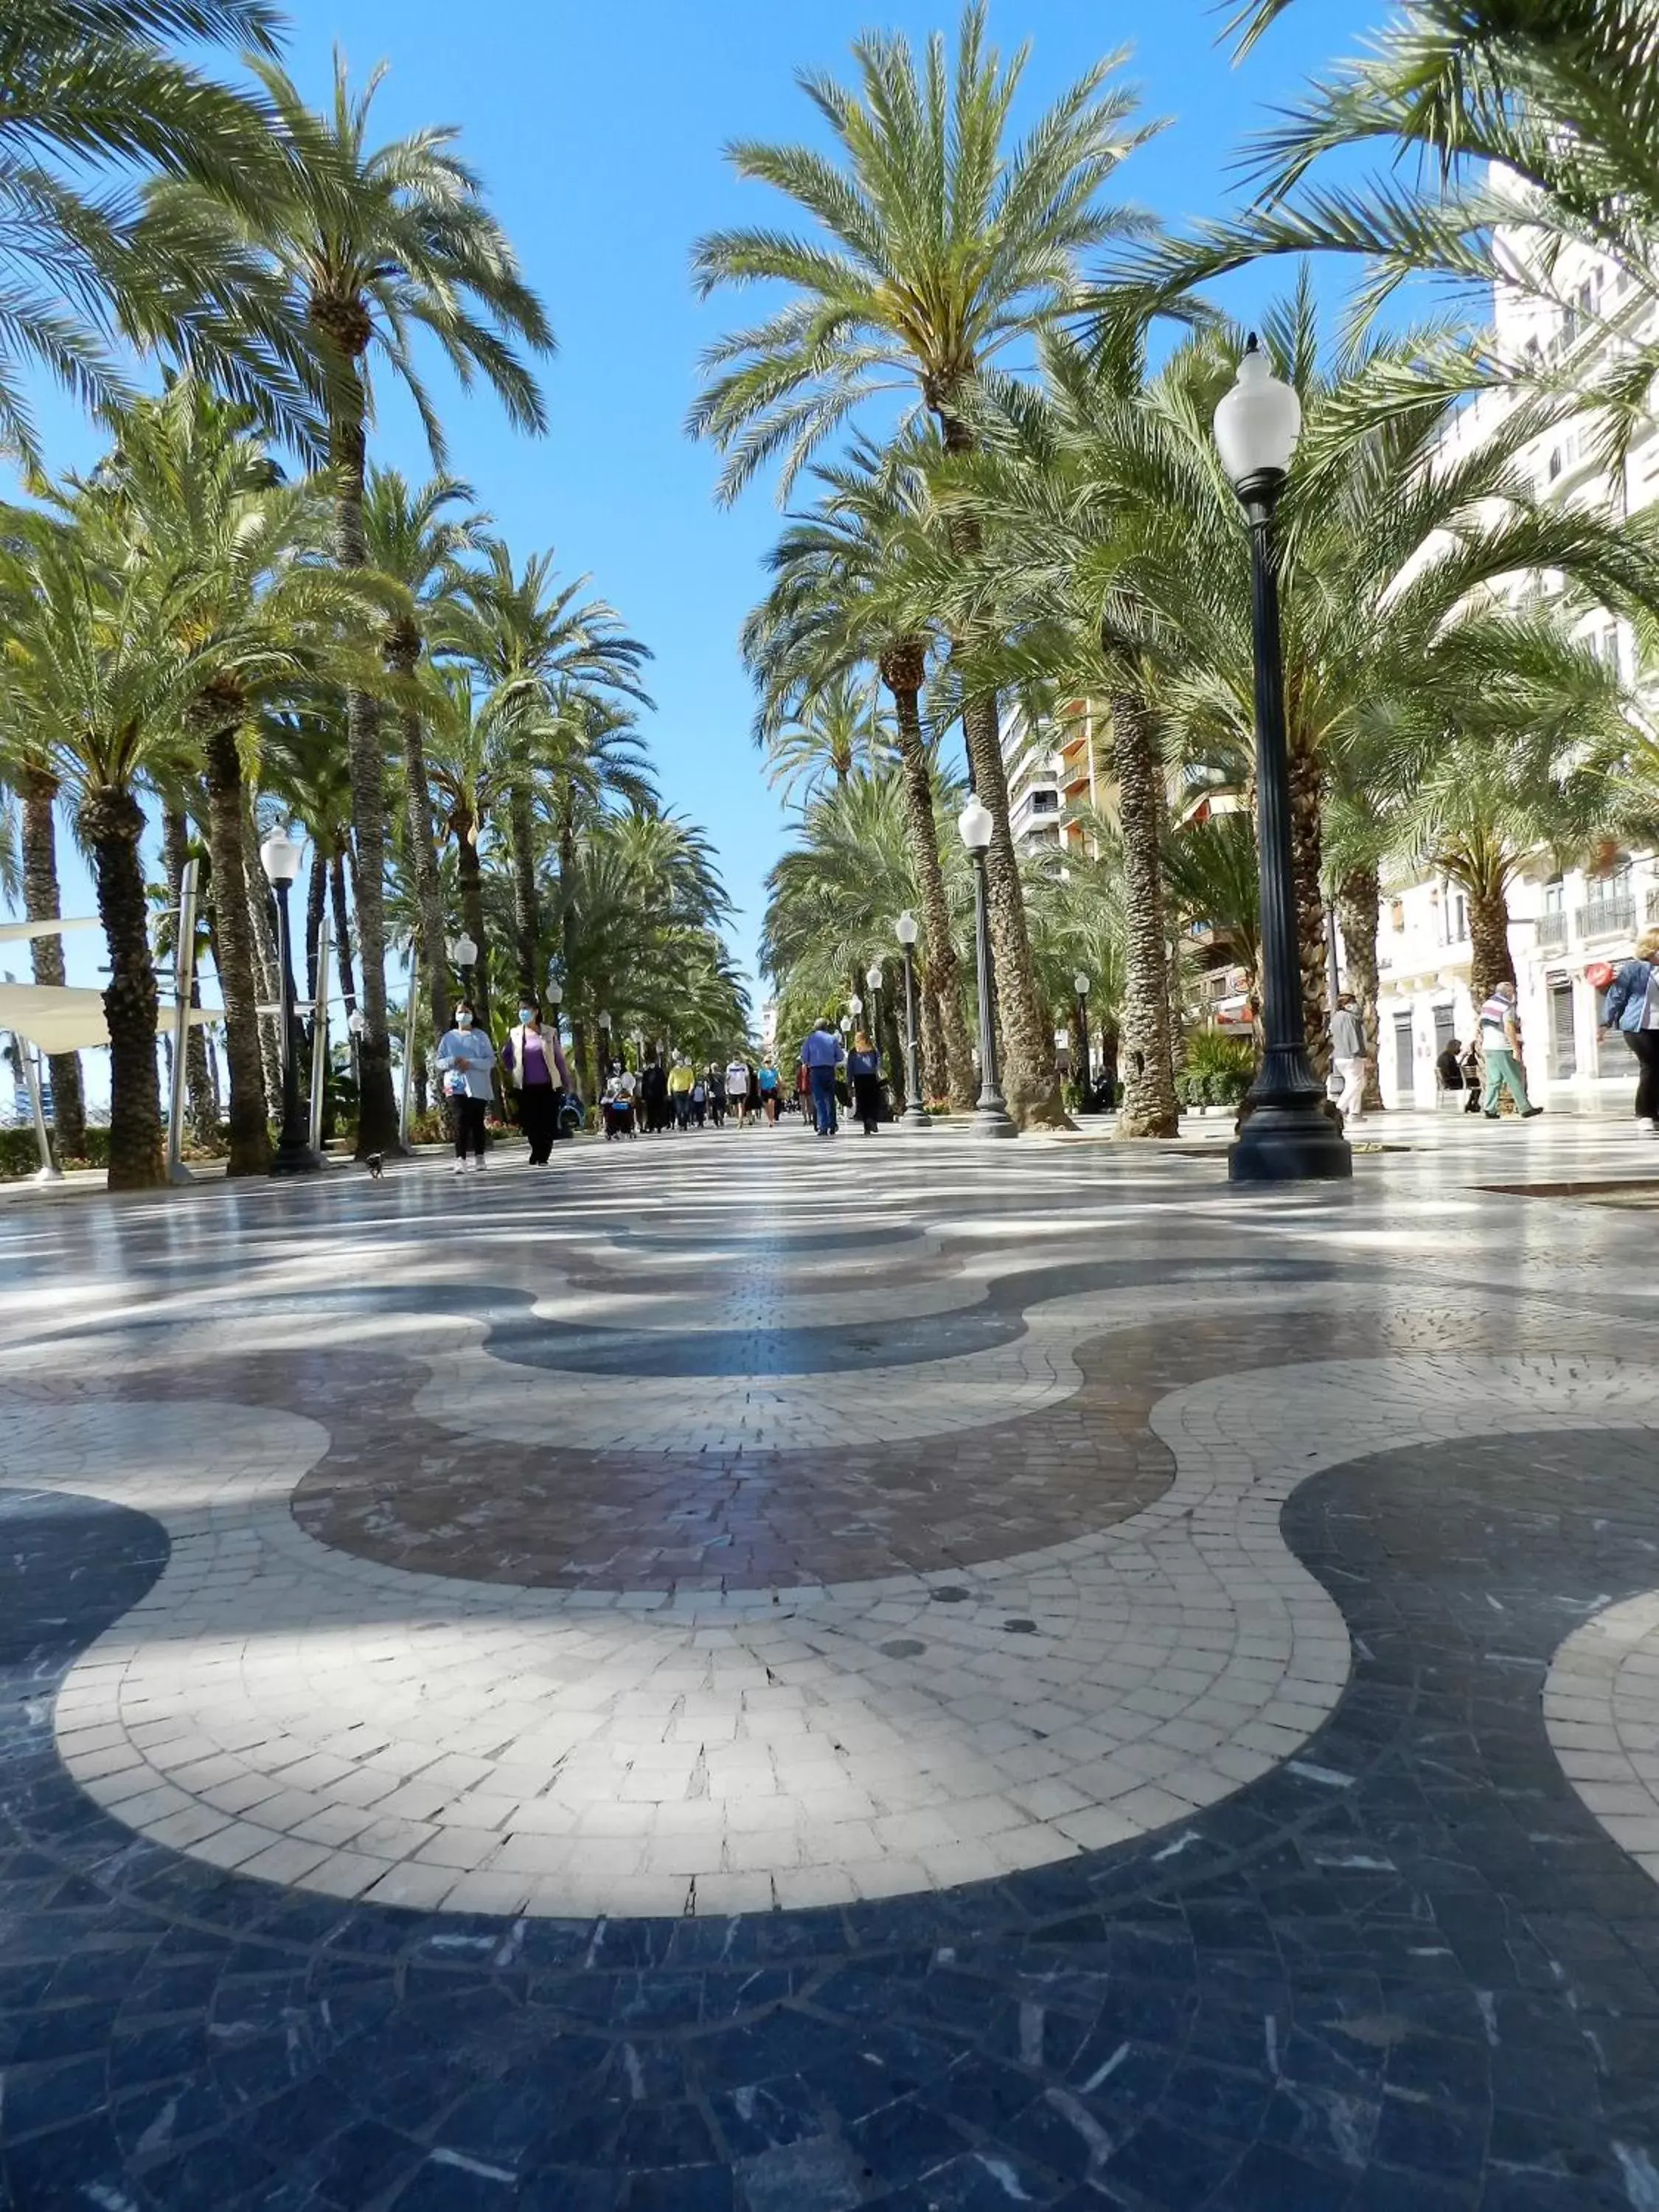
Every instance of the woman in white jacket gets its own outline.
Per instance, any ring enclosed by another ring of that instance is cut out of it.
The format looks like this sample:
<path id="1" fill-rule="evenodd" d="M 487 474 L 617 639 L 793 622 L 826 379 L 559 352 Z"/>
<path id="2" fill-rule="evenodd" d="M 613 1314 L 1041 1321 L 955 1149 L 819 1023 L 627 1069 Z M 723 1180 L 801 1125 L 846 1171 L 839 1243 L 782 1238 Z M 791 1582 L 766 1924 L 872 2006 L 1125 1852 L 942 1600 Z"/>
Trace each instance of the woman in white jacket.
<path id="1" fill-rule="evenodd" d="M 455 1115 L 455 1174 L 465 1172 L 469 1148 L 474 1153 L 476 1170 L 482 1172 L 485 1164 L 485 1114 L 491 1095 L 496 1053 L 489 1036 L 475 1028 L 474 1012 L 464 1000 L 456 1006 L 453 1026 L 439 1042 L 437 1064 Z"/>

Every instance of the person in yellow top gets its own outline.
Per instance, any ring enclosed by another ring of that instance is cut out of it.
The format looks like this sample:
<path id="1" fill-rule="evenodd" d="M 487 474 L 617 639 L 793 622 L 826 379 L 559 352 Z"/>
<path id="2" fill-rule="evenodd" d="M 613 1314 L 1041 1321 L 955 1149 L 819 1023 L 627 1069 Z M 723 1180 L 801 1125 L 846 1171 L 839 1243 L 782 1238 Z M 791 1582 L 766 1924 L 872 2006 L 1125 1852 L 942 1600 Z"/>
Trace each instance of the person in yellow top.
<path id="1" fill-rule="evenodd" d="M 677 1132 L 689 1127 L 691 1115 L 694 1072 L 688 1059 L 682 1055 L 677 1058 L 667 1079 L 668 1093 L 674 1114 Z"/>

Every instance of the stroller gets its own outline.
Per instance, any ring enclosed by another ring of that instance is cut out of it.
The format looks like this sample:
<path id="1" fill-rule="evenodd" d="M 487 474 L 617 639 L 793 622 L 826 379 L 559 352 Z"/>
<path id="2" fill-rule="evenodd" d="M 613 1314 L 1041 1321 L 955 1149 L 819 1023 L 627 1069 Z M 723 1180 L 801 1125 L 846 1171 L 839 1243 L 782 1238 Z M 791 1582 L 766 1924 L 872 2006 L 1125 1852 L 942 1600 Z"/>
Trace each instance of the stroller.
<path id="1" fill-rule="evenodd" d="M 609 1142 L 619 1137 L 635 1138 L 639 1132 L 639 1116 L 632 1078 L 614 1066 L 599 1104 L 605 1139 Z"/>

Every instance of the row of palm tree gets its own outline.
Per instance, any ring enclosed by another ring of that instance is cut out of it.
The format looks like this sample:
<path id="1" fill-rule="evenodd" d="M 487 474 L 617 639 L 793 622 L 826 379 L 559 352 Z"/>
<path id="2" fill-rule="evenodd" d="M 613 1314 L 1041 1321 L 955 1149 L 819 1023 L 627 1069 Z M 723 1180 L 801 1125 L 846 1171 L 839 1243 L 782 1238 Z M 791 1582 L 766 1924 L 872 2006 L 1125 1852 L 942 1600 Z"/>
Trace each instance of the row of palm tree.
<path id="1" fill-rule="evenodd" d="M 1490 238 L 1494 188 L 1462 173 L 1471 150 L 1507 163 L 1542 254 L 1541 295 L 1562 290 L 1556 256 L 1616 231 L 1624 262 L 1652 256 L 1652 179 L 1626 199 L 1628 146 L 1598 165 L 1592 132 L 1613 128 L 1607 83 L 1574 106 L 1576 75 L 1622 40 L 1628 68 L 1650 82 L 1652 57 L 1602 9 L 1522 10 L 1425 0 L 1373 61 L 1356 65 L 1272 148 L 1271 201 L 1247 219 L 1174 245 L 1100 196 L 1145 136 L 1103 65 L 1067 92 L 1017 146 L 1005 137 L 1024 54 L 1004 65 L 970 4 L 954 50 L 872 36 L 855 46 L 856 87 L 805 78 L 835 150 L 741 144 L 737 167 L 790 198 L 811 227 L 724 233 L 697 249 L 703 287 L 763 282 L 787 289 L 781 307 L 718 344 L 692 424 L 726 453 L 726 497 L 775 460 L 785 501 L 811 486 L 776 543 L 769 589 L 744 631 L 763 741 L 799 775 L 804 734 L 818 728 L 836 804 L 808 807 L 799 850 L 776 874 L 766 950 L 787 994 L 854 966 L 866 950 L 857 901 L 829 900 L 822 882 L 856 774 L 859 806 L 905 821 L 903 888 L 924 920 L 923 994 L 945 1044 L 936 1093 L 968 1097 L 962 890 L 952 902 L 940 745 L 953 726 L 995 826 L 989 866 L 1000 1026 L 1011 1104 L 1027 1125 L 1055 1118 L 1052 1015 L 1070 994 L 1042 975 L 1032 918 L 1054 872 L 1014 852 L 1000 729 L 1011 702 L 1050 729 L 1085 716 L 1115 802 L 1079 846 L 1114 881 L 1126 1133 L 1172 1135 L 1182 980 L 1172 949 L 1200 884 L 1212 899 L 1245 881 L 1243 836 L 1214 824 L 1195 840 L 1169 802 L 1186 787 L 1251 798 L 1254 681 L 1247 533 L 1210 430 L 1244 340 L 1196 288 L 1247 258 L 1326 244 L 1370 253 L 1383 283 L 1425 263 L 1462 276 L 1506 269 Z M 1659 605 L 1659 538 L 1650 516 L 1553 502 L 1531 477 L 1529 450 L 1565 415 L 1589 408 L 1604 439 L 1628 433 L 1637 388 L 1625 345 L 1573 378 L 1540 359 L 1508 360 L 1470 328 L 1323 331 L 1306 270 L 1261 327 L 1271 356 L 1300 394 L 1304 430 L 1279 517 L 1295 884 L 1306 1023 L 1317 1063 L 1326 1053 L 1327 908 L 1334 905 L 1375 1041 L 1379 881 L 1390 863 L 1434 866 L 1468 892 L 1476 997 L 1510 971 L 1507 890 L 1534 851 L 1582 856 L 1651 822 L 1653 746 L 1620 672 L 1577 635 L 1589 610 L 1614 612 L 1644 635 Z M 1435 210 L 1382 186 L 1366 203 L 1297 187 L 1307 164 L 1339 140 L 1388 134 L 1443 155 Z M 880 684 L 890 717 L 857 751 L 830 744 L 830 708 Z M 1513 404 L 1482 438 L 1459 442 L 1459 409 L 1471 390 L 1507 385 Z M 1188 334 L 1155 369 L 1153 323 L 1173 312 Z M 1609 307 L 1602 334 L 1628 337 L 1636 309 Z M 1253 37 L 1279 7 L 1266 0 L 1239 19 Z M 1243 916 L 1231 940 L 1254 962 L 1254 925 Z M 1456 42 L 1474 21 L 1475 66 L 1464 69 Z"/>
<path id="2" fill-rule="evenodd" d="M 21 805 L 28 914 L 57 917 L 56 809 L 63 800 L 90 856 L 109 950 L 112 1186 L 142 1187 L 162 1172 L 155 1055 L 158 997 L 142 848 L 152 802 L 164 812 L 164 868 L 176 880 L 195 832 L 211 876 L 210 944 L 224 996 L 233 1172 L 264 1168 L 276 1054 L 275 939 L 256 850 L 273 804 L 312 833 L 307 934 L 330 903 L 359 1035 L 359 1152 L 386 1152 L 397 1140 L 387 988 L 388 902 L 406 902 L 434 1030 L 450 1018 L 447 915 L 480 943 L 479 989 L 535 990 L 556 957 L 572 985 L 623 1005 L 624 980 L 593 974 L 602 912 L 619 949 L 623 912 L 647 926 L 707 1024 L 741 1036 L 745 1008 L 718 932 L 726 902 L 697 832 L 662 816 L 638 723 L 645 647 L 545 554 L 518 564 L 446 463 L 443 428 L 420 371 L 419 343 L 435 346 L 465 389 L 482 380 L 532 434 L 545 419 L 533 363 L 554 350 L 550 324 L 449 128 L 374 140 L 375 75 L 356 91 L 337 58 L 331 105 L 313 112 L 281 65 L 275 13 L 259 0 L 18 0 L 0 27 L 0 179 L 9 239 L 0 294 L 0 441 L 20 458 L 34 503 L 0 520 L 0 777 Z M 29 370 L 57 376 L 109 424 L 110 453 L 86 480 L 46 478 L 24 386 Z M 374 466 L 368 449 L 376 381 L 389 376 L 413 394 L 437 472 L 421 486 Z M 85 1142 L 78 1066 L 65 1055 L 52 1069 L 63 1144 Z M 216 46 L 240 48 L 247 82 L 230 87 L 201 64 Z M 129 367 L 135 358 L 162 364 L 165 392 L 138 397 Z M 505 932 L 491 910 L 487 878 L 504 867 L 513 890 Z M 36 980 L 62 981 L 58 940 L 35 943 Z"/>

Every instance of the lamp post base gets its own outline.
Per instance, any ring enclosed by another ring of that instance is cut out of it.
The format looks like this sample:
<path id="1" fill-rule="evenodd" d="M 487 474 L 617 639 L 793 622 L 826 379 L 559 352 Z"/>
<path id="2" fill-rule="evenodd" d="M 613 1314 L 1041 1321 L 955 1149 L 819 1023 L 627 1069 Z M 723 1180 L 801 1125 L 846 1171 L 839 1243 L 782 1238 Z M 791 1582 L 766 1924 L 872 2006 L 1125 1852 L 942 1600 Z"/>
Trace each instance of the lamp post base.
<path id="1" fill-rule="evenodd" d="M 899 1117 L 900 1127 L 930 1127 L 930 1118 L 920 1102 L 913 1098 L 907 1103 Z"/>
<path id="2" fill-rule="evenodd" d="M 1229 1152 L 1229 1182 L 1235 1183 L 1273 1183 L 1352 1179 L 1352 1152 L 1334 1122 L 1324 1112 L 1317 1092 L 1302 1100 L 1257 1103 L 1243 1123 Z"/>
<path id="3" fill-rule="evenodd" d="M 1018 1125 L 1010 1115 L 1000 1094 L 988 1097 L 982 1093 L 975 1108 L 970 1133 L 976 1137 L 993 1139 L 1013 1138 L 1018 1135 Z"/>

